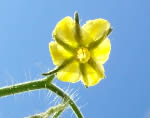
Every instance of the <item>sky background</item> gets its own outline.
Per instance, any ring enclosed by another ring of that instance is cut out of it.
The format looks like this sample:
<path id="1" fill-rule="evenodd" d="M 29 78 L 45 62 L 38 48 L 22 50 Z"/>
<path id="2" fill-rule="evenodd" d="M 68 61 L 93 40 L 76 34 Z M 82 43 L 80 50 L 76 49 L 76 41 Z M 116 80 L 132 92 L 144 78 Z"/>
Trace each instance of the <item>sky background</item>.
<path id="1" fill-rule="evenodd" d="M 81 82 L 74 84 L 69 84 L 55 80 L 54 82 L 63 89 L 71 94 L 78 90 L 76 100 L 78 105 L 86 118 L 150 118 L 150 34 L 150 4 L 149 0 L 74 0 L 12 0 L 0 0 L 0 87 L 17 83 L 38 79 L 42 76 L 40 74 L 54 68 L 49 52 L 48 44 L 52 39 L 51 34 L 57 22 L 66 16 L 73 16 L 75 10 L 79 12 L 81 24 L 84 24 L 88 19 L 102 18 L 107 19 L 111 24 L 113 31 L 110 37 L 112 48 L 111 54 L 109 59 L 105 65 L 105 69 L 106 79 L 102 80 L 98 85 L 86 89 Z M 51 106 L 57 104 L 59 100 L 55 100 L 55 95 L 45 90 L 41 90 L 39 91 L 31 92 L 3 98 L 0 98 L 0 118 L 20 118 L 44 111 Z M 76 118 L 70 109 L 68 109 L 63 113 L 62 118 Z"/>

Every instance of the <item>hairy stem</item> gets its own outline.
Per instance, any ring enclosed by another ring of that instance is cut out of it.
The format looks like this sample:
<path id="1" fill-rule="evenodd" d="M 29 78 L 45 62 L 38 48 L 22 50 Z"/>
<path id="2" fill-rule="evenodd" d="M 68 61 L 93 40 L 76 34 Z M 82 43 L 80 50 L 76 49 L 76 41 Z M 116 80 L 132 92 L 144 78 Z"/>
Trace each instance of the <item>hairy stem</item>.
<path id="1" fill-rule="evenodd" d="M 42 79 L 40 80 L 32 81 L 19 84 L 14 85 L 1 88 L 0 89 L 0 97 L 3 97 L 19 93 L 30 91 L 39 89 L 43 89 L 47 87 L 45 86 L 46 84 L 46 79 Z"/>
<path id="2" fill-rule="evenodd" d="M 75 103 L 67 94 L 63 92 L 63 90 L 58 87 L 54 86 L 56 85 L 50 84 L 47 86 L 47 88 L 55 93 L 57 93 L 57 95 L 58 95 L 63 99 L 65 100 L 66 98 L 68 101 L 68 102 L 70 105 L 72 109 L 75 113 L 78 118 L 83 118 L 83 117 L 80 111 Z"/>
<path id="3" fill-rule="evenodd" d="M 55 113 L 53 117 L 54 118 L 58 118 L 59 117 L 62 112 L 63 114 L 64 109 L 60 111 Z"/>
<path id="4" fill-rule="evenodd" d="M 42 89 L 47 89 L 53 92 L 59 96 L 64 100 L 68 100 L 68 102 L 75 114 L 76 114 L 77 118 L 83 118 L 83 117 L 80 111 L 74 101 L 61 89 L 55 85 L 54 85 L 50 82 L 53 80 L 54 76 L 55 75 L 49 75 L 51 76 L 46 76 L 46 78 L 40 80 L 32 81 L 24 83 L 14 85 L 1 88 L 0 89 L 0 97 L 8 96 L 11 95 L 24 92 L 35 90 Z"/>

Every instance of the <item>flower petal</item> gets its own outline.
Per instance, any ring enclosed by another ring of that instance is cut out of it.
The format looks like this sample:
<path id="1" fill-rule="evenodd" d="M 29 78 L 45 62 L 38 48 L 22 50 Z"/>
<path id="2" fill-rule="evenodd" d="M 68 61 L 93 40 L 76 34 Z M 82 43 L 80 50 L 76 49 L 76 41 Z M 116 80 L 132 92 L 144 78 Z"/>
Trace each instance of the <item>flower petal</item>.
<path id="1" fill-rule="evenodd" d="M 91 57 L 98 63 L 104 64 L 107 60 L 108 60 L 111 49 L 111 44 L 109 39 L 107 38 L 95 48 L 90 51 Z"/>
<path id="2" fill-rule="evenodd" d="M 110 26 L 110 24 L 107 20 L 101 19 L 94 19 L 96 20 L 91 20 L 87 21 L 87 22 L 84 26 L 83 24 L 82 30 L 83 28 L 82 37 L 83 41 L 86 46 L 87 46 L 92 42 L 97 40 L 104 35 L 105 32 L 109 30 Z"/>
<path id="3" fill-rule="evenodd" d="M 64 61 L 72 57 L 73 55 L 73 54 L 67 51 L 61 46 L 55 42 L 50 42 L 49 44 L 49 48 L 52 58 L 53 62 L 56 66 L 60 66 Z"/>
<path id="4" fill-rule="evenodd" d="M 59 22 L 58 23 L 55 28 L 53 32 L 53 36 L 55 40 L 55 36 L 57 36 L 57 38 L 61 39 L 63 43 L 64 42 L 66 44 L 67 44 L 72 47 L 75 48 L 79 45 L 78 44 L 76 41 L 74 35 L 75 37 L 74 31 L 75 33 L 74 29 L 75 31 L 75 25 L 74 20 L 70 17 L 66 17 Z"/>
<path id="5" fill-rule="evenodd" d="M 80 73 L 79 67 L 79 63 L 75 60 L 73 62 L 67 65 L 62 69 L 57 72 L 57 76 L 59 80 L 66 82 L 70 82 L 74 83 L 78 81 L 79 81 Z"/>
<path id="6" fill-rule="evenodd" d="M 97 70 L 93 68 L 90 64 L 87 63 L 81 66 L 85 66 L 81 68 L 85 70 L 82 70 L 82 76 L 81 80 L 86 87 L 93 86 L 99 83 L 101 79 L 102 80 L 105 76 L 104 73 L 104 69 L 102 64 L 100 65 L 98 65 L 99 71 L 98 73 Z"/>

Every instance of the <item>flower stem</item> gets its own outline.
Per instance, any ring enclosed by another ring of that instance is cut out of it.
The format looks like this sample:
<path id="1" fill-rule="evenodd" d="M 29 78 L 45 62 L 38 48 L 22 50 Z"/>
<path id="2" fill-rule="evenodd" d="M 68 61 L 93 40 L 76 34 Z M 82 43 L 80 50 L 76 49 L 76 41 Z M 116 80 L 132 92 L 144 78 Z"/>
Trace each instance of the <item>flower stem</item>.
<path id="1" fill-rule="evenodd" d="M 15 94 L 24 92 L 34 90 L 45 88 L 47 87 L 45 87 L 46 79 L 42 79 L 40 80 L 32 81 L 24 83 L 14 85 L 1 88 L 0 89 L 0 97 L 3 97 Z M 51 77 L 53 77 L 52 75 Z"/>
<path id="2" fill-rule="evenodd" d="M 78 118 L 83 118 L 82 114 L 75 103 L 67 94 L 63 92 L 64 91 L 52 84 L 49 84 L 47 87 L 48 89 L 52 91 L 58 95 L 63 99 L 67 99 L 69 104 L 70 104 L 70 105 L 72 109 L 75 113 L 77 117 Z"/>
<path id="3" fill-rule="evenodd" d="M 8 96 L 11 95 L 24 92 L 35 90 L 42 89 L 47 89 L 53 92 L 59 96 L 64 100 L 68 100 L 68 102 L 75 114 L 76 114 L 77 118 L 83 118 L 82 114 L 73 100 L 61 89 L 55 85 L 54 85 L 50 82 L 54 79 L 54 75 L 48 75 L 50 76 L 46 76 L 46 78 L 39 80 L 32 81 L 24 83 L 14 85 L 1 88 L 0 89 L 0 97 Z"/>

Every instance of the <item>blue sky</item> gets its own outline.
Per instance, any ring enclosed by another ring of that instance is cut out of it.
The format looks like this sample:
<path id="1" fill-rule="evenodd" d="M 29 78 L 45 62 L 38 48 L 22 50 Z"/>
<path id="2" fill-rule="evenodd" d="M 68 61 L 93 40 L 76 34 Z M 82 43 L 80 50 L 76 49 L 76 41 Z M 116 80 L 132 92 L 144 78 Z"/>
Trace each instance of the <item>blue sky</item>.
<path id="1" fill-rule="evenodd" d="M 35 80 L 41 77 L 41 73 L 54 68 L 49 52 L 48 43 L 52 40 L 51 33 L 59 20 L 66 16 L 73 16 L 74 10 L 79 12 L 81 24 L 84 24 L 88 19 L 102 18 L 107 19 L 111 24 L 114 29 L 110 37 L 112 45 L 112 49 L 110 57 L 108 61 L 105 65 L 106 79 L 101 81 L 98 85 L 87 89 L 79 82 L 75 84 L 71 84 L 65 83 L 55 80 L 56 84 L 65 90 L 69 89 L 72 94 L 77 88 L 79 96 L 74 99 L 80 98 L 77 102 L 78 106 L 80 106 L 85 118 L 150 118 L 150 68 L 149 70 L 150 62 L 150 38 L 149 34 L 150 28 L 150 14 L 149 16 L 150 9 L 148 0 L 128 0 L 124 1 L 120 0 L 111 1 L 105 0 L 57 0 L 53 1 L 49 0 L 1 0 L 0 3 L 0 87 L 31 80 Z M 0 118 L 22 118 L 29 115 L 45 111 L 46 109 L 55 104 L 55 101 L 51 102 L 56 96 L 52 94 L 50 98 L 50 95 L 46 90 L 31 92 L 3 98 L 0 98 Z M 75 118 L 74 114 L 71 116 L 71 110 L 66 110 L 62 117 L 67 118 Z"/>

